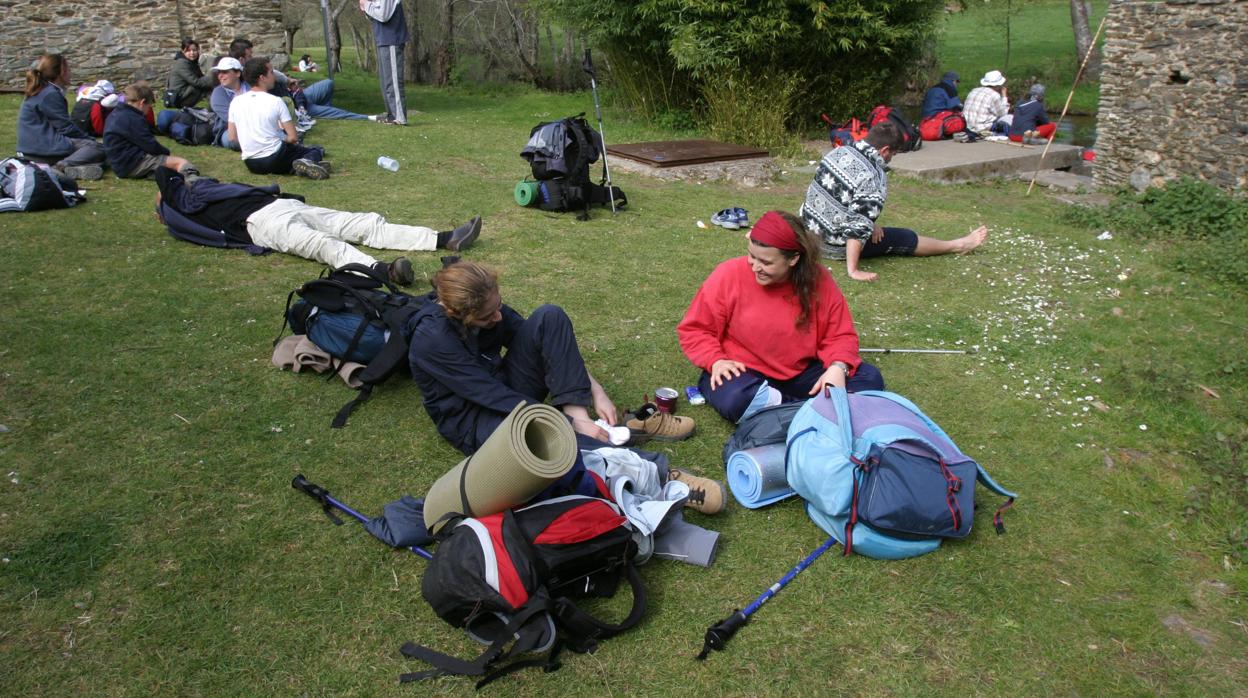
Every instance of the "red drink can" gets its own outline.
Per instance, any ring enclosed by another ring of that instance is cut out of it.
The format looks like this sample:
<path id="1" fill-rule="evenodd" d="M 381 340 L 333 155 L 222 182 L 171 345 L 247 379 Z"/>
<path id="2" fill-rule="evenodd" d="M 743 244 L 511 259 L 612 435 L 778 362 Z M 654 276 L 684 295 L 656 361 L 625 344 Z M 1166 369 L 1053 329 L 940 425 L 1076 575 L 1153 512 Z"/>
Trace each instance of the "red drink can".
<path id="1" fill-rule="evenodd" d="M 670 414 L 675 413 L 677 404 L 678 394 L 675 389 L 668 387 L 661 387 L 655 390 L 655 403 L 659 411 Z"/>

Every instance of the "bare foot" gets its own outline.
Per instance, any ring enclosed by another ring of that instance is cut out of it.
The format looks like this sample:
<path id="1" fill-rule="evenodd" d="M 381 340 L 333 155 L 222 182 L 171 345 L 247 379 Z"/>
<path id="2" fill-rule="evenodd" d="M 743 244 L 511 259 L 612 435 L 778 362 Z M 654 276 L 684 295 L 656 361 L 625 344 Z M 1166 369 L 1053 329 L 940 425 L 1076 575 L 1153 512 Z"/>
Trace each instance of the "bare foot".
<path id="1" fill-rule="evenodd" d="M 986 226 L 981 226 L 967 235 L 954 241 L 955 247 L 955 252 L 959 254 L 965 254 L 970 252 L 984 243 L 988 236 L 988 230 Z"/>
<path id="2" fill-rule="evenodd" d="M 878 279 L 878 274 L 870 272 L 866 272 L 861 270 L 849 271 L 849 275 L 851 279 L 859 281 L 871 282 Z"/>

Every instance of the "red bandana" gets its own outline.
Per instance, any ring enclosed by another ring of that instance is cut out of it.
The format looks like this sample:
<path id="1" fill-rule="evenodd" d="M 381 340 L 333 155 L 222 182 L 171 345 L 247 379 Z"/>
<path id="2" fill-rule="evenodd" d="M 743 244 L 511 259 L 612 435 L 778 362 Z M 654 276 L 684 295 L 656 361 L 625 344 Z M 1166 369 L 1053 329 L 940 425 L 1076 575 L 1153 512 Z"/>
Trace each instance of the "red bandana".
<path id="1" fill-rule="evenodd" d="M 753 227 L 750 237 L 755 242 L 781 250 L 792 251 L 800 251 L 801 247 L 796 234 L 788 222 L 775 211 L 769 211 L 762 216 Z"/>

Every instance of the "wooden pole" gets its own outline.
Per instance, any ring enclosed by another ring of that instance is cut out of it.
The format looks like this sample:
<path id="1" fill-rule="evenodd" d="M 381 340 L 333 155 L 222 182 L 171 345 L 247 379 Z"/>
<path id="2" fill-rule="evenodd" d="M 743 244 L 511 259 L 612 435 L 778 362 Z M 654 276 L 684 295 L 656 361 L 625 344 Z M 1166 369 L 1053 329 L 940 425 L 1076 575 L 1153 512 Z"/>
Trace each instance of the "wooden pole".
<path id="1" fill-rule="evenodd" d="M 1073 98 L 1074 91 L 1095 48 L 1100 35 L 1105 25 L 1110 10 L 1107 9 L 1105 17 L 1103 17 L 1083 59 L 1062 111 L 1055 126 L 1060 125 L 1066 114 Z M 1057 133 L 1056 127 L 1046 143 L 1026 193 L 1029 197 L 1033 189 L 1043 162 Z"/>

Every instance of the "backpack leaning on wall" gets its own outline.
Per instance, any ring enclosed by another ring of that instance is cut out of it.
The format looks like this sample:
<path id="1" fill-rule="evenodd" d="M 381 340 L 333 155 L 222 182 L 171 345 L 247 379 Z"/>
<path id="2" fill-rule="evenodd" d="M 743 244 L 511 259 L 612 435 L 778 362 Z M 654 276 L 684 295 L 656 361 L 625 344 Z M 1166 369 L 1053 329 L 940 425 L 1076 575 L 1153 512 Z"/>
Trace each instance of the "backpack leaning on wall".
<path id="1" fill-rule="evenodd" d="M 787 436 L 786 475 L 790 486 L 807 501 L 807 512 L 813 521 L 843 544 L 845 555 L 856 553 L 879 559 L 900 559 L 932 552 L 947 538 L 964 538 L 971 532 L 976 481 L 1007 499 L 992 518 L 998 534 L 1004 531 L 1000 515 L 1018 496 L 997 484 L 980 465 L 960 451 L 947 434 L 910 401 L 892 392 L 864 391 L 847 395 L 843 389 L 832 389 L 808 401 L 794 417 Z"/>
<path id="2" fill-rule="evenodd" d="M 582 114 L 539 124 L 531 130 L 529 139 L 520 156 L 530 163 L 532 176 L 539 181 L 539 193 L 534 202 L 543 210 L 559 212 L 570 211 L 581 211 L 580 220 L 588 219 L 590 205 L 609 206 L 614 196 L 616 207 L 627 205 L 627 197 L 619 187 L 613 185 L 609 188 L 603 185 L 606 180 L 606 165 L 604 159 L 603 174 L 598 184 L 591 181 L 590 165 L 598 160 L 601 154 L 601 137 L 588 123 Z"/>
<path id="3" fill-rule="evenodd" d="M 898 108 L 885 105 L 879 105 L 873 109 L 868 118 L 868 126 L 873 126 L 883 121 L 888 121 L 894 124 L 903 135 L 903 144 L 898 152 L 908 152 L 919 150 L 922 146 L 923 140 L 919 130 L 910 123 Z"/>
<path id="4" fill-rule="evenodd" d="M 477 687 L 524 667 L 539 666 L 550 672 L 559 668 L 558 655 L 563 647 L 579 653 L 593 652 L 598 642 L 636 626 L 647 607 L 645 593 L 633 560 L 637 551 L 632 527 L 616 503 L 604 498 L 570 495 L 479 518 L 463 518 L 442 529 L 443 535 L 422 578 L 422 595 L 440 617 L 488 648 L 473 660 L 462 660 L 411 642 L 402 646 L 403 655 L 430 663 L 435 669 L 401 676 L 403 683 L 450 674 L 482 677 Z M 618 624 L 606 623 L 578 607 L 574 599 L 612 597 L 623 580 L 632 588 L 633 604 L 626 618 Z M 525 654 L 544 658 L 517 659 Z"/>
<path id="5" fill-rule="evenodd" d="M 79 194 L 74 181 L 58 173 L 49 165 L 21 158 L 14 157 L 0 160 L 0 212 L 18 212 L 65 208 L 73 206 L 85 200 L 85 196 Z"/>
<path id="6" fill-rule="evenodd" d="M 402 292 L 378 271 L 362 264 L 348 264 L 305 283 L 288 294 L 282 327 L 274 344 L 280 339 L 288 323 L 295 334 L 306 334 L 310 340 L 340 362 L 353 361 L 367 365 L 357 377 L 362 384 L 358 396 L 341 408 L 331 423 L 332 428 L 342 428 L 355 408 L 369 399 L 374 388 L 396 373 L 406 370 L 409 340 L 406 334 L 406 321 L 428 301 L 428 296 L 413 296 Z M 337 373 L 338 365 L 329 372 L 330 379 Z"/>

